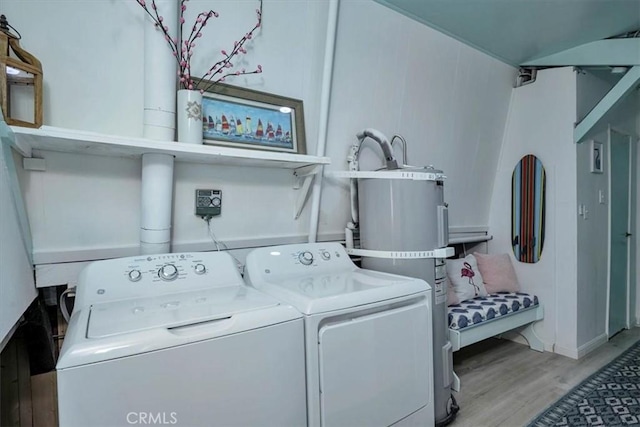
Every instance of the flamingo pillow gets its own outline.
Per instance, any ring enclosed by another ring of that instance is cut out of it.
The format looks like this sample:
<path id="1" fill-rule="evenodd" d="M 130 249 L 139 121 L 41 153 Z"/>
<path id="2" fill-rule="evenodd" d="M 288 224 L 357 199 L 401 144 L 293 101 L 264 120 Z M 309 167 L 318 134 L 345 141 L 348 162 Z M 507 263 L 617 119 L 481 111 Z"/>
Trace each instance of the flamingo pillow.
<path id="1" fill-rule="evenodd" d="M 447 278 L 445 281 L 447 291 L 446 298 L 446 302 L 447 306 L 456 305 L 460 303 L 460 302 L 457 296 L 454 291 L 452 284 L 451 284 L 449 279 Z"/>
<path id="2" fill-rule="evenodd" d="M 447 260 L 447 273 L 454 292 L 460 302 L 480 296 L 486 296 L 487 292 L 482 277 L 478 268 L 476 258 L 472 255 L 468 255 L 464 258 L 460 259 Z"/>

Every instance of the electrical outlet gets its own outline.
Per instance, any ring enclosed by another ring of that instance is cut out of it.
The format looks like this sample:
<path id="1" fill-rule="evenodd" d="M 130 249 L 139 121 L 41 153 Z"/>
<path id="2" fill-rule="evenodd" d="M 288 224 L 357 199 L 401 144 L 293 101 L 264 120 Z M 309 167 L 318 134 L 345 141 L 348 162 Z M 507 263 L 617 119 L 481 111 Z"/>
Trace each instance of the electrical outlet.
<path id="1" fill-rule="evenodd" d="M 584 221 L 588 219 L 588 214 L 589 212 L 585 204 L 579 204 L 578 207 L 578 215 L 582 217 Z"/>
<path id="2" fill-rule="evenodd" d="M 222 199 L 221 190 L 201 189 L 196 189 L 195 194 L 195 215 L 202 217 L 209 217 L 221 215 L 221 205 Z"/>

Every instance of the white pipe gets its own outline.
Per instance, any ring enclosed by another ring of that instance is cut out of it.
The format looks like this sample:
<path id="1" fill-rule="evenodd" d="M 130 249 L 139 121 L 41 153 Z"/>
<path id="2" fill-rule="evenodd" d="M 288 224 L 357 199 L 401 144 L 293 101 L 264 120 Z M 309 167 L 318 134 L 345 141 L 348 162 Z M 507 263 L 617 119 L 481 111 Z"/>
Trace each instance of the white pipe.
<path id="1" fill-rule="evenodd" d="M 173 141 L 175 136 L 175 118 L 177 67 L 175 58 L 161 31 L 156 28 L 151 20 L 147 16 L 144 33 L 144 103 L 143 134 L 145 138 L 169 141 Z M 172 155 L 147 153 L 142 155 L 140 245 L 142 254 L 165 253 L 170 251 L 174 159 Z M 168 26 L 170 34 L 177 36 L 178 0 L 156 0 L 156 4 L 163 19 L 163 24 Z"/>
<path id="2" fill-rule="evenodd" d="M 325 155 L 329 116 L 330 99 L 332 82 L 333 67 L 339 8 L 339 0 L 330 0 L 329 7 L 325 47 L 324 64 L 322 80 L 320 110 L 320 114 L 318 140 L 316 154 L 321 157 Z M 309 242 L 315 242 L 317 239 L 322 183 L 322 179 L 324 168 L 323 166 L 315 180 L 313 190 L 311 212 L 309 238 Z"/>
<path id="3" fill-rule="evenodd" d="M 140 235 L 141 245 L 141 253 L 145 254 L 170 252 L 171 215 L 172 211 L 173 171 L 174 160 L 171 155 L 149 153 L 142 156 L 141 220 L 141 231 Z"/>

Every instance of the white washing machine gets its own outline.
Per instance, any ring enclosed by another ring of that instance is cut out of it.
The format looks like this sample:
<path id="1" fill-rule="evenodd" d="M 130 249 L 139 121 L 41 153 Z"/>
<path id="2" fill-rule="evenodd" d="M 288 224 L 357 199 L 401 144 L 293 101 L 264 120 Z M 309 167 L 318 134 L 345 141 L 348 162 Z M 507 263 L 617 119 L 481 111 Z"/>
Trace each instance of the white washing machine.
<path id="1" fill-rule="evenodd" d="M 247 256 L 245 280 L 256 288 L 296 307 L 305 317 L 308 425 L 312 427 L 325 426 L 378 426 L 403 425 L 430 426 L 434 425 L 431 292 L 429 285 L 422 280 L 362 269 L 353 264 L 340 243 L 314 243 L 261 248 L 253 251 Z"/>
<path id="2" fill-rule="evenodd" d="M 224 253 L 184 253 L 143 256 L 95 262 L 83 270 L 79 280 L 75 305 L 57 366 L 60 426 L 129 426 L 133 424 L 169 424 L 179 426 L 305 426 L 306 420 L 303 317 L 292 307 L 245 285 L 230 256 Z"/>

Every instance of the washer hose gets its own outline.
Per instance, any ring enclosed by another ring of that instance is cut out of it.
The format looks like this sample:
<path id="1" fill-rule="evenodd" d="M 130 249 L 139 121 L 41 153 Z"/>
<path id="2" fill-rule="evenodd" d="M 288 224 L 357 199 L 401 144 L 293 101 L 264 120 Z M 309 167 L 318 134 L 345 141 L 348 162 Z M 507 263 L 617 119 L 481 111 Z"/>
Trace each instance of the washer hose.
<path id="1" fill-rule="evenodd" d="M 63 291 L 59 299 L 59 304 L 61 312 L 66 322 L 68 323 L 70 319 L 70 315 L 67 308 L 66 301 L 66 297 L 70 295 L 74 297 L 75 297 L 75 287 L 71 287 Z"/>

